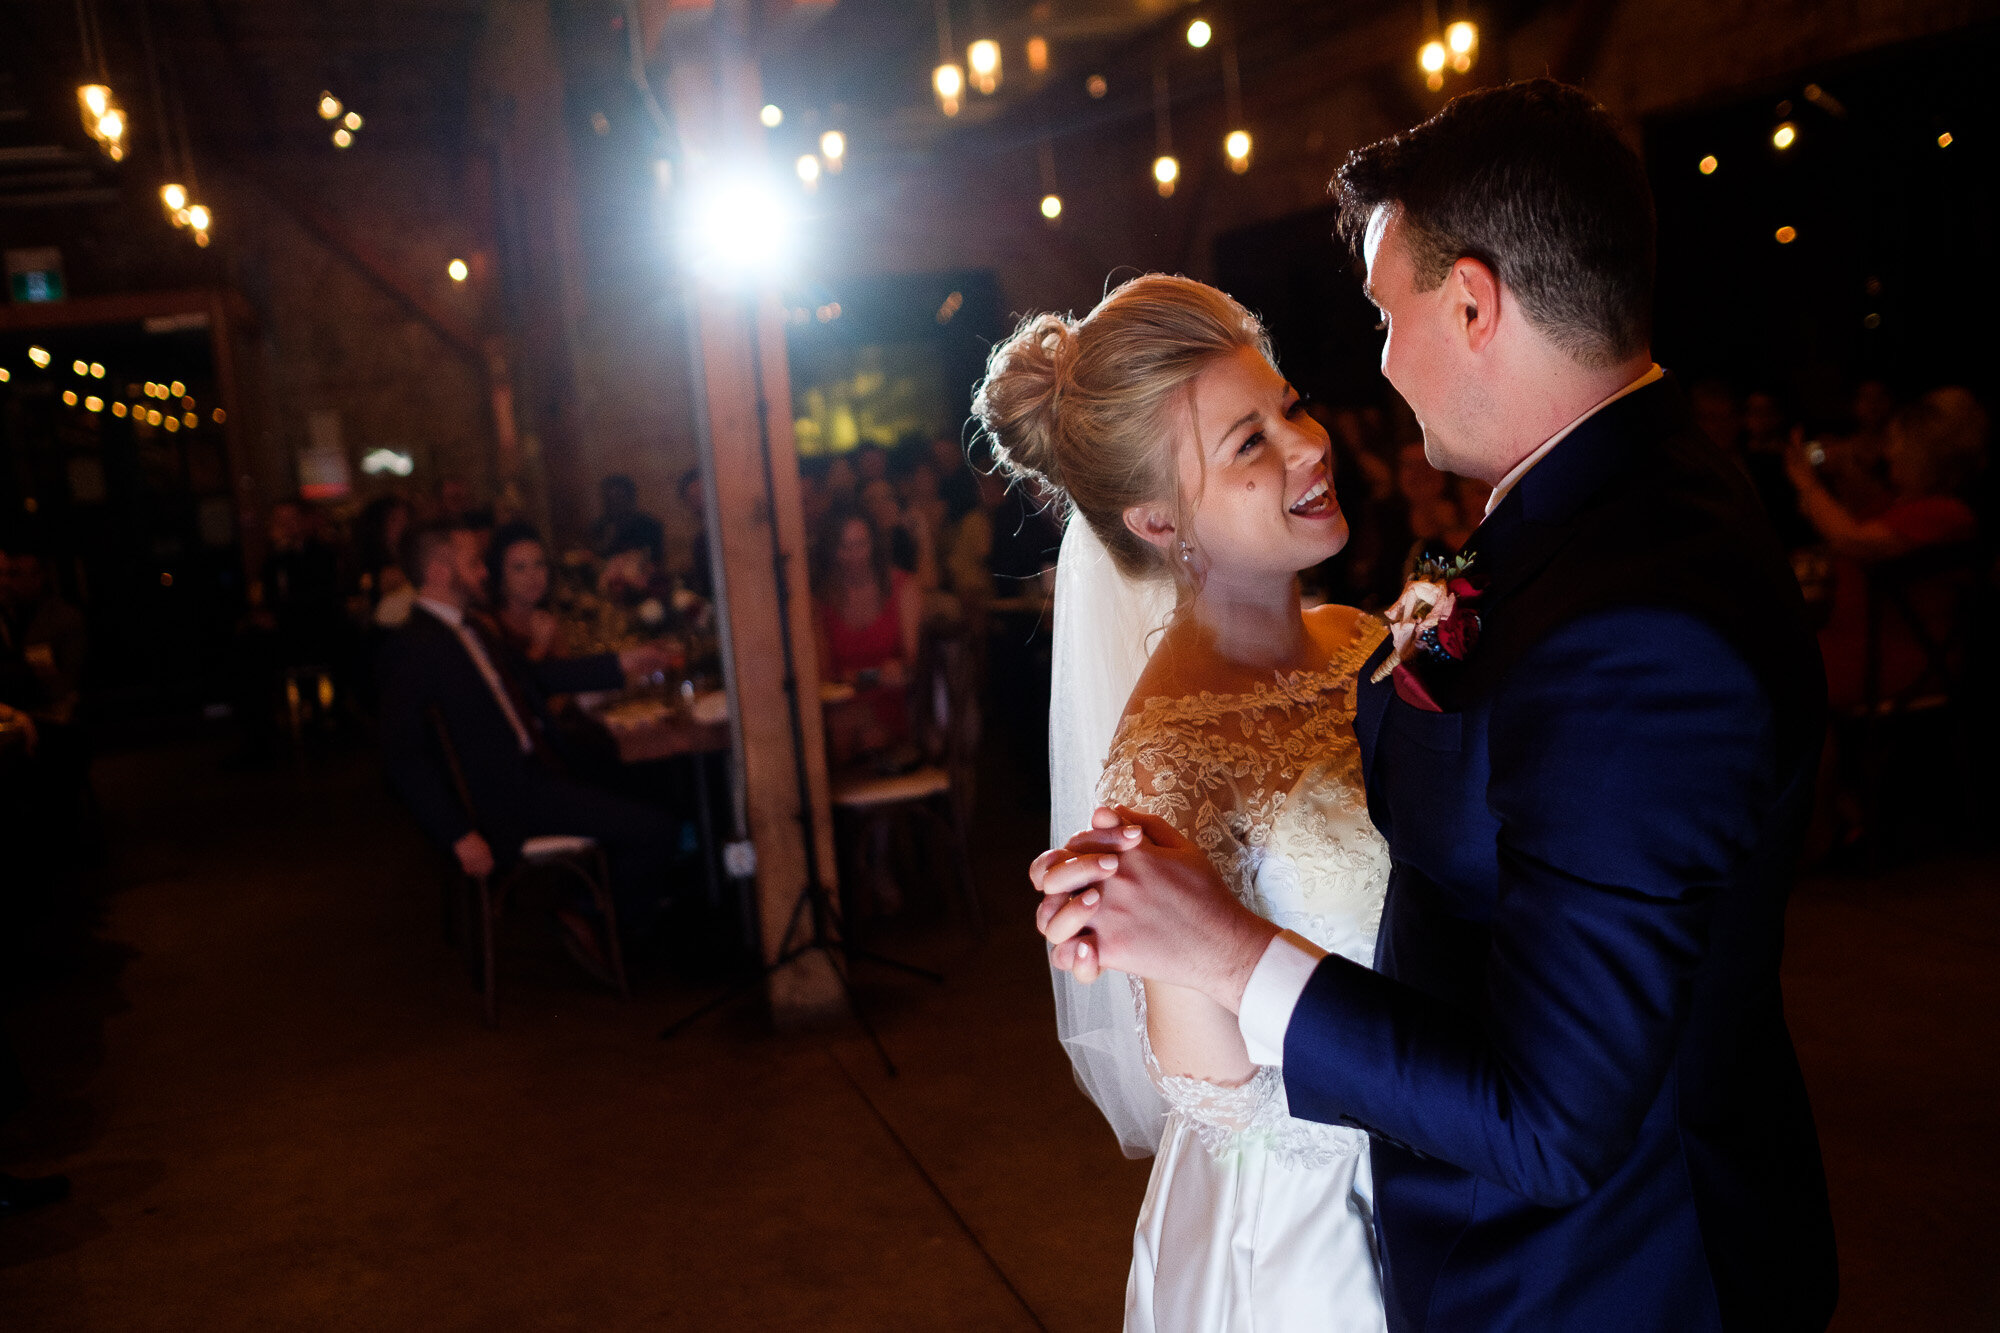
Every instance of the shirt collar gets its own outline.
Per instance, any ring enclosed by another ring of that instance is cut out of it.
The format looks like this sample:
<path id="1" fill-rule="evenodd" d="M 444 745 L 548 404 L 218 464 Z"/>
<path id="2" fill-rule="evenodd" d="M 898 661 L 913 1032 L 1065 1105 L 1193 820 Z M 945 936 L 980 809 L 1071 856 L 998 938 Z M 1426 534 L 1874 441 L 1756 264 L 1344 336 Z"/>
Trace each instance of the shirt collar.
<path id="1" fill-rule="evenodd" d="M 1495 486 L 1485 506 L 1485 515 L 1491 516 L 1505 497 L 1525 475 L 1553 449 L 1588 419 L 1617 401 L 1661 379 L 1665 372 L 1659 364 L 1653 363 L 1645 373 L 1585 411 L 1516 464 Z"/>
<path id="2" fill-rule="evenodd" d="M 464 614 L 461 608 L 432 598 L 420 596 L 414 598 L 417 604 L 453 628 L 457 628 L 462 625 Z"/>

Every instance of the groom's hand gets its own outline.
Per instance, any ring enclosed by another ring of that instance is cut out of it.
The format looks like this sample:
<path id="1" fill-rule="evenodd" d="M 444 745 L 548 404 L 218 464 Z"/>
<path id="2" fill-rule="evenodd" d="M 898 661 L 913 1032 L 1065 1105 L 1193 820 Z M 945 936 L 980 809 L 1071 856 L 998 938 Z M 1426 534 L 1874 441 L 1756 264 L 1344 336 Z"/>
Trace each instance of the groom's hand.
<path id="1" fill-rule="evenodd" d="M 1222 882 L 1205 854 L 1162 820 L 1122 808 L 1097 811 L 1091 828 L 1073 839 L 1067 848 L 1043 854 L 1030 870 L 1045 899 L 1036 917 L 1043 934 L 1055 945 L 1054 962 L 1088 982 L 1104 967 L 1202 991 L 1232 1012 L 1239 1008 L 1243 989 L 1277 928 L 1244 908 Z"/>

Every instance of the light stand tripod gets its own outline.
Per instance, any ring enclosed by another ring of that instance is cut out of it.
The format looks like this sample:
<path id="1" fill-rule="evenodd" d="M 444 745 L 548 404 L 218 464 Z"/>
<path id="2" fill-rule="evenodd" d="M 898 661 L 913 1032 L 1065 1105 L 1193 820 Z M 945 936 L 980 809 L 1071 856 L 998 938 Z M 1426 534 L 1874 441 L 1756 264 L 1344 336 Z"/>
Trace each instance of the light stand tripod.
<path id="1" fill-rule="evenodd" d="M 758 316 L 754 294 L 744 296 L 744 317 L 750 340 L 750 368 L 754 388 L 758 448 L 769 528 L 785 695 L 792 743 L 794 775 L 805 854 L 805 882 L 794 904 L 776 957 L 752 976 L 668 1025 L 659 1036 L 667 1040 L 739 997 L 761 988 L 770 976 L 808 954 L 822 952 L 839 985 L 848 1010 L 877 1051 L 890 1077 L 899 1071 L 862 1010 L 847 973 L 854 959 L 862 959 L 942 985 L 942 974 L 856 947 L 848 936 L 837 905 L 825 886 L 820 867 L 816 822 L 805 752 L 806 735 L 800 701 L 788 571 L 790 559 L 779 536 L 775 474 Z M 800 939 L 802 921 L 810 928 Z"/>

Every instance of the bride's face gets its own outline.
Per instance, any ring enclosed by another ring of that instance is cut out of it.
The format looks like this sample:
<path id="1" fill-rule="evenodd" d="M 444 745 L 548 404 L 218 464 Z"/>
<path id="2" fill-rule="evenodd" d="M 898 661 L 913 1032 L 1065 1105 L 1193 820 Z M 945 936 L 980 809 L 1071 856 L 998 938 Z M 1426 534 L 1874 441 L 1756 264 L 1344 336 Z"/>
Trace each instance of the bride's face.
<path id="1" fill-rule="evenodd" d="M 1327 431 L 1306 411 L 1298 393 L 1262 356 L 1246 348 L 1213 361 L 1192 381 L 1192 414 L 1182 416 L 1178 454 L 1182 494 L 1191 498 L 1196 555 L 1208 579 L 1291 574 L 1314 565 L 1342 549 L 1349 529 L 1332 491 L 1332 455 Z M 1178 540 L 1168 554 L 1179 557 Z"/>

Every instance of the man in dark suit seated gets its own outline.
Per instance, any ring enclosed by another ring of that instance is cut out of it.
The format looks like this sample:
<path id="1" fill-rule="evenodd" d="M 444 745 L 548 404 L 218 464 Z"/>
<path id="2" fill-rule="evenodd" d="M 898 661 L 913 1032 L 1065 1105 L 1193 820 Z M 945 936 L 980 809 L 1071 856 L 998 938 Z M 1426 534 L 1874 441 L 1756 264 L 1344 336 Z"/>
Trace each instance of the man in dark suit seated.
<path id="1" fill-rule="evenodd" d="M 593 836 L 607 853 L 622 932 L 629 940 L 643 937 L 659 912 L 674 829 L 663 813 L 565 776 L 548 740 L 547 698 L 553 694 L 622 688 L 628 677 L 664 669 L 664 656 L 651 647 L 532 664 L 503 646 L 484 620 L 486 570 L 475 531 L 445 523 L 414 531 L 406 543 L 405 568 L 418 593 L 410 620 L 386 644 L 381 663 L 381 745 L 389 779 L 435 844 L 450 851 L 467 876 L 486 875 L 518 858 L 522 841 L 539 835 Z M 603 980 L 610 974 L 583 908 L 559 909 L 564 945 L 584 969 Z M 464 796 L 439 744 L 433 718 L 441 721 L 457 756 Z"/>

